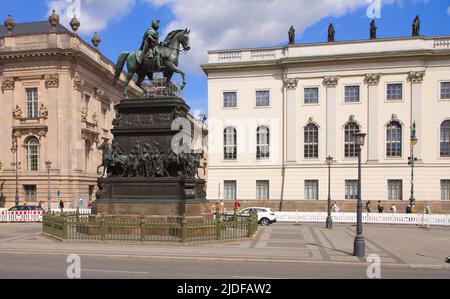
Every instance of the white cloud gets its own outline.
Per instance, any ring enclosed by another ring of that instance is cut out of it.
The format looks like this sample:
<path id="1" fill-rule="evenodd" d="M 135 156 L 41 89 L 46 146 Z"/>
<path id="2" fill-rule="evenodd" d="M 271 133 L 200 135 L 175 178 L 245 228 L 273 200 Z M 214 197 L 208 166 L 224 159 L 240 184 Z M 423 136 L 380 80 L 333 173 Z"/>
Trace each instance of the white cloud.
<path id="1" fill-rule="evenodd" d="M 188 55 L 189 59 L 181 59 L 183 66 L 196 72 L 200 71 L 199 64 L 207 63 L 207 50 L 236 48 L 243 47 L 272 46 L 277 43 L 288 42 L 288 29 L 292 24 L 296 29 L 297 41 L 305 29 L 323 18 L 330 16 L 338 17 L 359 8 L 369 7 L 370 3 L 366 0 L 325 0 L 321 1 L 301 0 L 292 1 L 280 0 L 207 0 L 144 0 L 157 7 L 167 5 L 175 16 L 175 20 L 164 28 L 164 34 L 173 29 L 189 27 L 191 31 L 191 50 Z M 383 3 L 392 3 L 396 0 L 384 0 Z"/>
<path id="2" fill-rule="evenodd" d="M 129 13 L 133 8 L 137 0 L 56 0 L 48 2 L 47 5 L 50 13 L 54 8 L 60 16 L 60 22 L 67 27 L 70 28 L 69 22 L 75 14 L 80 21 L 81 25 L 78 32 L 82 33 L 90 33 L 106 29 L 109 22 L 113 22 L 118 20 Z"/>

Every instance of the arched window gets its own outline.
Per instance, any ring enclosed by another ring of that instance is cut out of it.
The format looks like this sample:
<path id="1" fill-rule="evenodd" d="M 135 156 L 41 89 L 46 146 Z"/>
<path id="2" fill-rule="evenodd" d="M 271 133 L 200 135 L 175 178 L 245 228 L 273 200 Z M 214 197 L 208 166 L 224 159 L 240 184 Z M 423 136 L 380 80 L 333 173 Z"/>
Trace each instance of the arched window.
<path id="1" fill-rule="evenodd" d="M 269 141 L 270 135 L 269 128 L 266 126 L 261 126 L 257 128 L 257 151 L 256 158 L 259 159 L 266 159 L 270 157 L 270 145 Z"/>
<path id="2" fill-rule="evenodd" d="M 400 123 L 396 121 L 393 121 L 388 124 L 387 128 L 386 151 L 386 156 L 389 157 L 401 157 L 402 155 L 402 127 Z"/>
<path id="3" fill-rule="evenodd" d="M 237 159 L 237 133 L 235 128 L 231 127 L 228 127 L 224 129 L 224 159 L 227 160 L 233 160 Z"/>
<path id="4" fill-rule="evenodd" d="M 304 157 L 307 158 L 318 158 L 318 146 L 319 142 L 318 127 L 313 123 L 309 123 L 304 129 Z"/>
<path id="5" fill-rule="evenodd" d="M 353 138 L 354 134 L 360 131 L 360 129 L 357 123 L 353 122 L 348 122 L 344 129 L 345 131 L 344 149 L 345 153 L 345 157 L 357 157 L 357 147 Z"/>
<path id="6" fill-rule="evenodd" d="M 440 153 L 441 157 L 450 157 L 450 120 L 445 120 L 441 125 L 440 149 Z"/>
<path id="7" fill-rule="evenodd" d="M 39 142 L 37 138 L 33 137 L 32 137 L 27 140 L 25 145 L 26 149 L 26 154 L 27 170 L 30 171 L 38 171 L 39 159 Z"/>

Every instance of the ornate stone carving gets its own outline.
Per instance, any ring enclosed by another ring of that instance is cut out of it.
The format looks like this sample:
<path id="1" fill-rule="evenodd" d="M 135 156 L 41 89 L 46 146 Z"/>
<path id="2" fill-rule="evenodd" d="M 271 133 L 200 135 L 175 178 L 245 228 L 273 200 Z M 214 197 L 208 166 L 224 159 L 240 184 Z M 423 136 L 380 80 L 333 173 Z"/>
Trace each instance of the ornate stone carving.
<path id="1" fill-rule="evenodd" d="M 5 20 L 4 25 L 6 28 L 8 32 L 8 34 L 12 34 L 12 32 L 15 26 L 15 22 L 13 18 L 12 19 L 11 15 L 8 15 L 8 18 Z"/>
<path id="2" fill-rule="evenodd" d="M 60 18 L 58 14 L 57 14 L 54 9 L 52 13 L 49 17 L 49 22 L 54 30 L 55 28 L 56 30 L 56 27 L 59 23 L 60 22 Z"/>
<path id="3" fill-rule="evenodd" d="M 2 84 L 2 89 L 5 90 L 14 90 L 15 86 L 15 83 L 14 78 L 4 78 Z"/>
<path id="4" fill-rule="evenodd" d="M 104 90 L 100 88 L 96 88 L 95 91 L 95 95 L 99 100 L 100 98 L 100 100 L 104 98 L 105 94 L 105 91 Z"/>
<path id="5" fill-rule="evenodd" d="M 73 77 L 74 89 L 81 91 L 82 91 L 85 85 L 85 83 L 78 74 L 75 74 Z"/>
<path id="6" fill-rule="evenodd" d="M 39 110 L 39 118 L 46 119 L 48 118 L 48 109 L 44 106 L 45 105 L 41 103 Z"/>
<path id="7" fill-rule="evenodd" d="M 371 86 L 378 85 L 381 77 L 382 75 L 381 73 L 378 73 L 374 74 L 366 74 L 365 79 L 366 84 L 371 85 Z"/>
<path id="8" fill-rule="evenodd" d="M 298 83 L 298 78 L 286 78 L 284 81 L 284 83 L 287 89 L 295 89 L 297 87 Z"/>
<path id="9" fill-rule="evenodd" d="M 398 121 L 398 117 L 397 114 L 392 114 L 391 117 L 391 121 Z"/>
<path id="10" fill-rule="evenodd" d="M 122 120 L 122 116 L 121 114 L 117 114 L 115 119 L 113 119 L 112 124 L 115 127 L 117 127 L 121 125 Z"/>
<path id="11" fill-rule="evenodd" d="M 14 119 L 18 120 L 22 119 L 22 111 L 21 109 L 17 104 L 16 107 L 13 113 L 13 115 Z"/>
<path id="12" fill-rule="evenodd" d="M 70 23 L 70 25 L 74 33 L 76 33 L 81 24 L 80 25 L 80 21 L 76 18 L 76 16 L 75 14 Z"/>
<path id="13" fill-rule="evenodd" d="M 85 107 L 84 106 L 81 112 L 81 118 L 82 122 L 87 122 L 88 113 L 88 109 Z"/>
<path id="14" fill-rule="evenodd" d="M 423 82 L 423 79 L 425 75 L 425 71 L 419 71 L 417 72 L 410 72 L 408 76 L 408 80 L 413 83 L 415 84 L 419 84 Z"/>
<path id="15" fill-rule="evenodd" d="M 330 88 L 332 87 L 336 87 L 338 83 L 339 79 L 339 76 L 326 76 L 323 81 L 325 86 Z"/>
<path id="16" fill-rule="evenodd" d="M 355 115 L 350 115 L 349 118 L 348 123 L 356 122 L 355 119 Z"/>
<path id="17" fill-rule="evenodd" d="M 59 75 L 57 74 L 52 74 L 50 75 L 45 75 L 45 79 L 46 87 L 49 88 L 58 88 L 59 86 Z"/>
<path id="18" fill-rule="evenodd" d="M 98 118 L 96 112 L 94 112 L 92 116 L 92 120 L 94 125 L 97 126 L 98 126 Z"/>

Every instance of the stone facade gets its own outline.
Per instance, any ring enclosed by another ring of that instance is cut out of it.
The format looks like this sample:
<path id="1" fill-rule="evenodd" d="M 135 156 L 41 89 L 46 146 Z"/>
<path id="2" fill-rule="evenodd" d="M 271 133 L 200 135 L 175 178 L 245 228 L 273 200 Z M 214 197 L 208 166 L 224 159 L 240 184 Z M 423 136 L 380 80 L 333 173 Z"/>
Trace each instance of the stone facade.
<path id="1" fill-rule="evenodd" d="M 209 62 L 202 66 L 208 77 L 209 141 L 208 200 L 227 198 L 235 191 L 237 199 L 249 204 L 272 205 L 278 209 L 280 202 L 290 202 L 283 206 L 305 210 L 309 197 L 316 203 L 328 199 L 328 169 L 325 158 L 330 155 L 334 158 L 331 173 L 331 199 L 352 202 L 352 181 L 357 180 L 357 157 L 346 154 L 352 148 L 345 139 L 345 126 L 352 124 L 367 134 L 366 143 L 362 150 L 362 199 L 374 202 L 399 199 L 399 203 L 409 201 L 411 167 L 407 164 L 411 146 L 410 137 L 414 121 L 418 142 L 414 147 L 414 155 L 418 160 L 415 167 L 415 196 L 418 201 L 433 201 L 444 210 L 450 211 L 450 201 L 446 201 L 450 179 L 450 155 L 441 153 L 441 142 L 448 143 L 441 127 L 450 119 L 450 99 L 447 94 L 450 82 L 450 37 L 414 37 L 408 38 L 367 40 L 360 41 L 295 45 L 260 49 L 241 49 L 225 51 L 209 51 Z M 261 158 L 257 145 L 258 141 L 257 130 L 261 126 L 269 128 L 268 147 L 271 154 L 267 157 Z M 236 155 L 224 156 L 224 131 L 231 126 L 237 134 L 228 136 L 228 143 L 237 147 Z M 271 202 L 255 201 L 262 193 Z M 316 133 L 307 133 L 306 128 L 311 124 Z M 395 124 L 396 135 L 392 135 L 391 124 Z M 312 156 L 305 155 L 308 149 L 312 152 Z"/>
<path id="2" fill-rule="evenodd" d="M 115 116 L 114 105 L 121 101 L 123 83 L 113 86 L 114 64 L 78 36 L 59 25 L 56 27 L 46 22 L 17 24 L 10 34 L 1 34 L 5 29 L 0 27 L 0 80 L 2 87 L 0 94 L 1 109 L 0 132 L 0 159 L 4 166 L 0 173 L 1 207 L 9 207 L 14 205 L 15 189 L 15 154 L 11 153 L 12 133 L 17 139 L 18 144 L 19 176 L 19 203 L 36 204 L 40 201 L 47 203 L 47 171 L 45 161 L 52 161 L 50 172 L 52 207 L 56 207 L 58 199 L 56 195 L 58 190 L 67 207 L 77 206 L 77 198 L 82 197 L 86 203 L 91 196 L 95 195 L 96 181 L 98 177 L 97 166 L 101 164 L 101 153 L 96 147 L 98 143 L 111 138 L 111 123 Z M 129 96 L 136 97 L 142 96 L 142 91 L 132 84 Z M 28 145 L 30 140 L 38 141 L 32 150 Z"/>

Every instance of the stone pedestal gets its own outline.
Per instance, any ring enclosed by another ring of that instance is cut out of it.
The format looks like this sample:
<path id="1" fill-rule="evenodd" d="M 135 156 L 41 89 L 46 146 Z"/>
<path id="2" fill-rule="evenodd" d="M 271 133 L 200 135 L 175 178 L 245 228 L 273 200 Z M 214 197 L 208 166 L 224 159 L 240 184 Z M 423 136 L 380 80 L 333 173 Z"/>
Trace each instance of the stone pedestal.
<path id="1" fill-rule="evenodd" d="M 192 131 L 193 123 L 189 129 L 172 123 L 178 118 L 185 118 L 180 123 L 186 126 L 190 122 L 186 119 L 189 108 L 182 98 L 170 96 L 162 96 L 147 99 L 126 99 L 116 106 L 117 112 L 116 118 L 113 122 L 114 128 L 112 132 L 114 138 L 112 146 L 103 144 L 103 162 L 107 157 L 107 177 L 98 179 L 99 190 L 96 195 L 96 200 L 93 212 L 103 216 L 112 215 L 120 217 L 153 216 L 167 219 L 175 217 L 201 217 L 210 218 L 211 214 L 210 203 L 206 200 L 205 181 L 197 178 L 197 162 L 200 154 L 192 151 L 179 153 L 171 147 L 175 135 Z"/>

